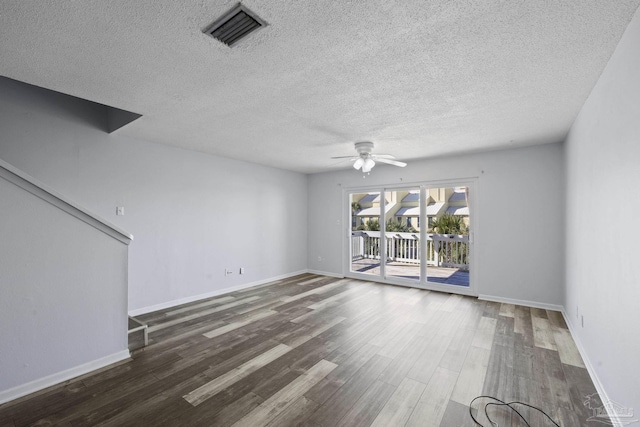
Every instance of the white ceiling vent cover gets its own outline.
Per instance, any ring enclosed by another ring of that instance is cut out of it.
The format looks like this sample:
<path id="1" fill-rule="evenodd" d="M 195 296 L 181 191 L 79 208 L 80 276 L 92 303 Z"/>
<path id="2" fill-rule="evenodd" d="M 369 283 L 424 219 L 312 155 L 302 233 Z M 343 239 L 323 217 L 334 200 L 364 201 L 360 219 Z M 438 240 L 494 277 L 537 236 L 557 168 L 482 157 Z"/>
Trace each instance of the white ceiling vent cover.
<path id="1" fill-rule="evenodd" d="M 268 25 L 264 21 L 242 4 L 239 4 L 219 18 L 209 27 L 203 32 L 231 47 L 252 32 Z"/>

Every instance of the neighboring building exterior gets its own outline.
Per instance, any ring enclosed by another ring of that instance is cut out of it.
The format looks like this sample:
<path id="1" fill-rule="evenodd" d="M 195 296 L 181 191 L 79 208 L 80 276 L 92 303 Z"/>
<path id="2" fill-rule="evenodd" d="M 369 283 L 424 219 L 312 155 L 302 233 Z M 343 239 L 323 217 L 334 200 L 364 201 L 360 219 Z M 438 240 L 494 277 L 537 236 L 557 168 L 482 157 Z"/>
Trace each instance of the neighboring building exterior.
<path id="1" fill-rule="evenodd" d="M 469 226 L 468 187 L 445 187 L 441 188 L 429 188 L 427 192 L 426 208 L 428 230 L 435 219 L 440 217 L 446 213 L 463 217 L 465 224 Z M 403 190 L 401 191 L 386 191 L 385 196 L 385 222 L 393 221 L 402 223 L 419 231 L 421 226 L 420 221 L 420 197 L 419 190 Z M 352 195 L 352 229 L 365 226 L 369 221 L 378 220 L 381 213 L 379 193 L 361 193 Z"/>

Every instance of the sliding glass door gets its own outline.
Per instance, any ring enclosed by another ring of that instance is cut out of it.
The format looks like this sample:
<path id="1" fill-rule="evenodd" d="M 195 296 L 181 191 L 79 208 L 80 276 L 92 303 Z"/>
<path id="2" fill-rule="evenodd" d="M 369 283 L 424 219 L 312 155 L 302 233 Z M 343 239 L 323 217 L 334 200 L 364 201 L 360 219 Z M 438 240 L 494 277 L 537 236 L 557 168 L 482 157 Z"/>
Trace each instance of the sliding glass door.
<path id="1" fill-rule="evenodd" d="M 381 192 L 368 192 L 364 193 L 350 193 L 349 198 L 352 215 L 351 216 L 351 228 L 352 232 L 351 243 L 351 252 L 355 255 L 351 257 L 351 265 L 350 269 L 361 274 L 379 276 L 381 272 L 381 247 L 380 222 L 382 205 Z"/>
<path id="2" fill-rule="evenodd" d="M 427 184 L 394 188 L 385 188 L 348 191 L 350 230 L 348 234 L 348 263 L 350 276 L 404 285 L 445 290 L 452 292 L 472 293 L 471 282 L 472 248 L 472 182 L 436 184 Z"/>
<path id="3" fill-rule="evenodd" d="M 427 209 L 427 218 L 428 228 L 426 236 L 427 250 L 427 270 L 426 281 L 433 283 L 469 287 L 470 265 L 470 252 L 471 248 L 469 242 L 470 225 L 469 210 L 469 186 L 459 186 L 457 187 L 436 187 L 427 189 L 428 204 Z"/>
<path id="4" fill-rule="evenodd" d="M 395 277 L 416 281 L 420 281 L 420 240 L 419 236 L 420 210 L 420 188 L 389 190 L 376 192 L 350 193 L 349 198 L 351 213 L 351 231 L 350 236 L 351 258 L 350 271 L 353 272 L 381 277 Z"/>

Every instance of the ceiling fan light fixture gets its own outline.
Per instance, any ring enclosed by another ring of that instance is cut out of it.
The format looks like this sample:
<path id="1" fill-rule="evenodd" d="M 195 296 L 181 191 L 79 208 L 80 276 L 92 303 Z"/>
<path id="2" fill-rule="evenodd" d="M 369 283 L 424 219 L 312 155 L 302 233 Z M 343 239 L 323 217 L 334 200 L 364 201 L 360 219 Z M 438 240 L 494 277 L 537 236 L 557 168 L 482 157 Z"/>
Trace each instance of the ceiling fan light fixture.
<path id="1" fill-rule="evenodd" d="M 357 157 L 344 156 L 332 157 L 332 159 L 344 159 L 349 158 L 354 162 L 352 166 L 357 170 L 362 170 L 363 174 L 369 174 L 376 164 L 376 160 L 382 163 L 400 167 L 405 167 L 406 163 L 394 160 L 395 156 L 387 154 L 376 154 L 372 153 L 374 145 L 373 142 L 367 141 L 355 142 L 355 148 L 357 153 Z"/>
<path id="2" fill-rule="evenodd" d="M 367 158 L 364 162 L 362 169 L 363 173 L 369 173 L 374 166 L 375 166 L 375 162 L 373 159 L 369 158 Z"/>

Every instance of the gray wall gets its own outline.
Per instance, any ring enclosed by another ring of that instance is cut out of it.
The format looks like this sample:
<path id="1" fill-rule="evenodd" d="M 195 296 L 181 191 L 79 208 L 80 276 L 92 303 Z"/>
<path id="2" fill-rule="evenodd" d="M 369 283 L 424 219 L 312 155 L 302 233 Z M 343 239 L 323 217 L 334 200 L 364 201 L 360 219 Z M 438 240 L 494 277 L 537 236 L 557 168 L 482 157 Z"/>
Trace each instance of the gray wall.
<path id="1" fill-rule="evenodd" d="M 305 175 L 189 151 L 106 133 L 106 107 L 0 78 L 0 158 L 31 175 L 121 228 L 133 234 L 136 240 L 130 245 L 129 310 L 141 311 L 238 286 L 305 270 L 307 259 L 307 179 Z M 115 206 L 125 206 L 125 216 L 115 216 Z M 234 269 L 233 275 L 225 277 L 224 268 Z M 246 275 L 237 274 L 240 267 L 246 268 Z"/>
<path id="2" fill-rule="evenodd" d="M 362 174 L 353 170 L 309 176 L 309 254 L 308 265 L 311 270 L 342 274 L 342 251 L 335 248 L 342 248 L 342 188 L 370 185 L 396 184 L 424 181 L 478 177 L 476 213 L 479 217 L 475 248 L 477 260 L 478 293 L 486 297 L 518 300 L 544 304 L 561 305 L 563 300 L 564 262 L 564 201 L 563 148 L 561 143 L 539 146 L 412 162 L 404 169 L 394 167 L 376 166 L 369 176 L 363 180 Z"/>
<path id="3" fill-rule="evenodd" d="M 608 397 L 626 407 L 635 408 L 636 419 L 640 410 L 640 374 L 638 368 L 640 357 L 640 271 L 640 228 L 639 223 L 640 203 L 640 42 L 640 13 L 636 12 L 609 63 L 573 125 L 566 144 L 567 162 L 567 262 L 566 307 L 576 340 L 581 344 Z M 584 328 L 580 325 L 584 315 Z"/>
<path id="4" fill-rule="evenodd" d="M 0 177 L 0 204 L 2 214 L 0 224 L 0 323 L 0 402 L 51 384 L 55 380 L 32 386 L 26 384 L 106 358 L 121 359 L 128 356 L 127 345 L 127 246 L 67 213 Z M 66 379 L 63 374 L 57 381 Z M 99 362 L 93 369 L 101 367 Z"/>

